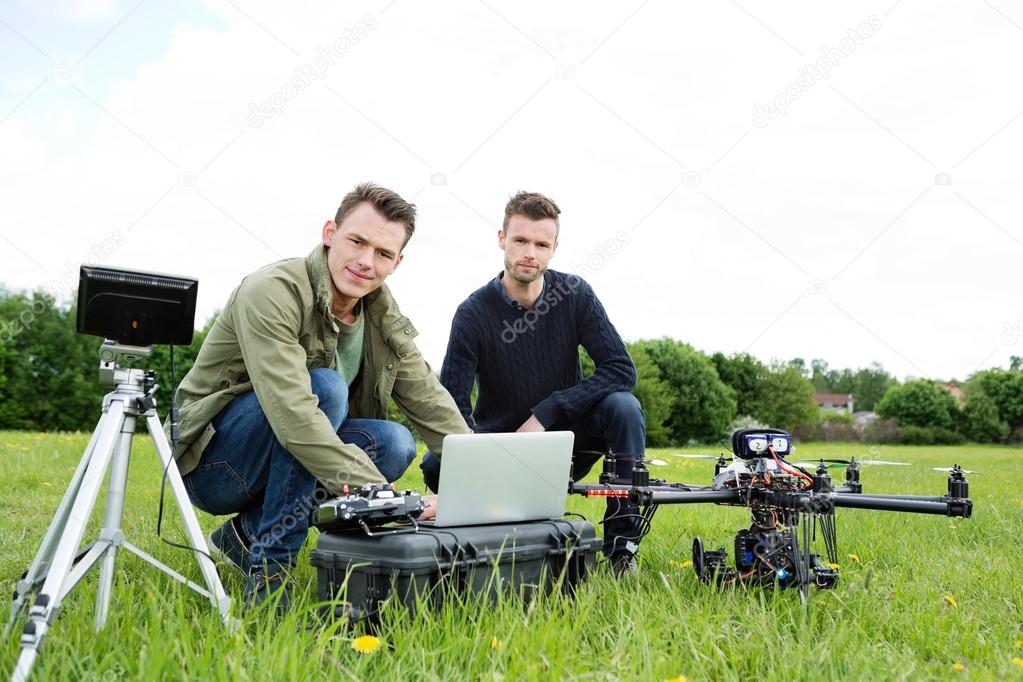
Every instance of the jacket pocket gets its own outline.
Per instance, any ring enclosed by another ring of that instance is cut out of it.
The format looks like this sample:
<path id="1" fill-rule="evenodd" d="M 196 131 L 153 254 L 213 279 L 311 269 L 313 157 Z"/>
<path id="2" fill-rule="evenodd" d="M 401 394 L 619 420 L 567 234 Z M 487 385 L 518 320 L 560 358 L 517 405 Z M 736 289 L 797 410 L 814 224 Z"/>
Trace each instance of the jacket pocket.
<path id="1" fill-rule="evenodd" d="M 306 364 L 307 369 L 329 368 L 334 358 L 332 356 L 328 356 L 325 352 L 313 352 L 311 353 L 307 353 Z"/>
<path id="2" fill-rule="evenodd" d="M 385 340 L 387 344 L 399 358 L 405 357 L 412 353 L 416 348 L 414 340 L 418 335 L 418 332 L 407 317 L 402 316 L 393 323 L 388 330 Z"/>

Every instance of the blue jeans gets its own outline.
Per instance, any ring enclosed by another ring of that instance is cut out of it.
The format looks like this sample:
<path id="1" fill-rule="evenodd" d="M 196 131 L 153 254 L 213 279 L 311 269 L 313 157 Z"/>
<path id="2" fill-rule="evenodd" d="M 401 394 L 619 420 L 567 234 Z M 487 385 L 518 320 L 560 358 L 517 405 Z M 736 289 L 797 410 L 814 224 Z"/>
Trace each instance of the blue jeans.
<path id="1" fill-rule="evenodd" d="M 277 440 L 254 393 L 248 392 L 237 397 L 213 419 L 216 435 L 207 446 L 198 467 L 183 478 L 192 503 L 204 511 L 217 515 L 238 513 L 241 528 L 251 549 L 251 565 L 255 568 L 265 564 L 287 569 L 293 566 L 307 535 L 311 511 L 320 503 L 333 496 Z M 357 445 L 366 453 L 389 483 L 399 478 L 417 455 L 415 442 L 409 430 L 397 423 L 381 420 L 348 418 L 348 385 L 335 370 L 315 369 L 310 371 L 311 389 L 319 400 L 319 406 L 342 442 Z"/>
<path id="2" fill-rule="evenodd" d="M 602 459 L 609 448 L 616 455 L 616 477 L 630 481 L 636 457 L 645 454 L 645 416 L 637 399 L 629 392 L 610 393 L 574 422 L 553 424 L 549 431 L 569 430 L 575 433 L 571 480 L 579 481 Z M 604 519 L 604 553 L 609 556 L 620 551 L 634 551 L 627 546 L 629 542 L 639 544 L 639 508 L 619 498 L 608 498 Z M 438 489 L 442 462 L 428 451 L 421 464 L 425 484 L 435 493 Z"/>

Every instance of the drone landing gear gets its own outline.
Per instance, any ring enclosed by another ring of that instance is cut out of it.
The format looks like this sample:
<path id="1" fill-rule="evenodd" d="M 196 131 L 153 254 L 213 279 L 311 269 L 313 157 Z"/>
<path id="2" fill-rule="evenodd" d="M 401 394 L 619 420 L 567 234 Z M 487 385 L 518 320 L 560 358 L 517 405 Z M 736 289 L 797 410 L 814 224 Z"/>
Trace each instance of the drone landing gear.
<path id="1" fill-rule="evenodd" d="M 705 550 L 701 538 L 697 537 L 693 540 L 692 559 L 693 567 L 698 578 L 705 583 L 713 582 L 718 585 L 727 584 L 733 584 L 738 576 L 737 571 L 727 565 L 727 552 L 723 546 L 718 550 Z"/>
<path id="2" fill-rule="evenodd" d="M 716 550 L 706 550 L 702 540 L 697 537 L 693 541 L 692 561 L 695 574 L 704 583 L 713 583 L 719 586 L 732 586 L 738 584 L 752 584 L 762 587 L 783 589 L 797 587 L 806 599 L 809 585 L 824 589 L 833 588 L 838 580 L 838 570 L 822 562 L 817 554 L 812 554 L 801 548 L 794 527 L 781 531 L 767 531 L 754 527 L 738 531 L 735 540 L 735 569 L 727 564 L 727 550 L 723 546 Z M 809 548 L 809 538 L 804 538 L 803 547 Z"/>

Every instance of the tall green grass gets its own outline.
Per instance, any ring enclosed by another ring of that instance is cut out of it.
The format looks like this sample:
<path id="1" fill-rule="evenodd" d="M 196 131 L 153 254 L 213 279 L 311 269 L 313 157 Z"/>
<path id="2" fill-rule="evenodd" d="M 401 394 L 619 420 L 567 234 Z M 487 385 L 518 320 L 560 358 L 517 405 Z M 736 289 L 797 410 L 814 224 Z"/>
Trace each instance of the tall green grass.
<path id="1" fill-rule="evenodd" d="M 295 609 L 280 619 L 264 610 L 242 614 L 242 627 L 228 633 L 206 601 L 127 553 L 120 553 L 110 618 L 104 631 L 92 630 L 96 575 L 90 575 L 67 599 L 36 664 L 35 679 L 74 680 L 166 679 L 171 680 L 397 679 L 428 680 L 609 679 L 661 680 L 684 676 L 691 680 L 806 679 L 1009 679 L 1023 677 L 1023 450 L 997 447 L 884 447 L 872 452 L 859 445 L 801 444 L 799 458 L 857 455 L 913 462 L 911 467 L 864 467 L 862 478 L 866 492 L 944 494 L 946 476 L 930 469 L 955 463 L 983 472 L 970 477 L 975 516 L 971 520 L 853 510 L 838 510 L 841 580 L 836 590 L 814 592 L 807 611 L 794 591 L 716 590 L 699 583 L 686 563 L 694 534 L 711 547 L 731 545 L 734 532 L 749 522 L 743 509 L 703 505 L 660 508 L 643 546 L 640 576 L 618 582 L 601 569 L 571 599 L 554 595 L 525 606 L 511 598 L 490 606 L 470 597 L 449 601 L 442 610 L 410 613 L 391 603 L 382 609 L 381 647 L 368 655 L 353 650 L 351 640 L 367 631 L 319 621 L 314 572 L 303 555 L 297 575 Z M 0 433 L 0 585 L 6 594 L 31 561 L 88 439 L 88 434 Z M 128 539 L 200 583 L 202 578 L 190 554 L 163 544 L 154 536 L 160 471 L 150 442 L 139 437 L 133 455 L 124 525 Z M 682 450 L 657 450 L 648 455 L 669 461 L 653 475 L 690 482 L 709 482 L 714 463 L 671 457 Z M 602 516 L 602 501 L 571 497 L 568 508 L 596 522 Z M 19 653 L 18 628 L 0 651 L 0 675 L 9 674 Z M 165 518 L 164 536 L 182 539 L 176 512 Z M 240 596 L 241 576 L 224 573 L 228 592 Z M 415 465 L 401 484 L 422 488 Z M 221 520 L 198 514 L 206 531 Z"/>

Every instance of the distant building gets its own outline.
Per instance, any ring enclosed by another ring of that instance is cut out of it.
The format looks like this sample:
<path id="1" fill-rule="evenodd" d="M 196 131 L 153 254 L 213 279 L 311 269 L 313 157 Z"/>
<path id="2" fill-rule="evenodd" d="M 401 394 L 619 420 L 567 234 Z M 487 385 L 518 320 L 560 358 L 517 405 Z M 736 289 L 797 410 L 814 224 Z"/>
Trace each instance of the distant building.
<path id="1" fill-rule="evenodd" d="M 957 384 L 941 382 L 935 382 L 936 386 L 946 391 L 956 399 L 958 403 L 962 404 L 965 399 L 964 393 L 961 387 Z"/>
<path id="2" fill-rule="evenodd" d="M 814 398 L 822 412 L 830 412 L 846 414 L 852 414 L 854 410 L 853 407 L 853 396 L 849 394 L 823 393 L 816 393 Z"/>

